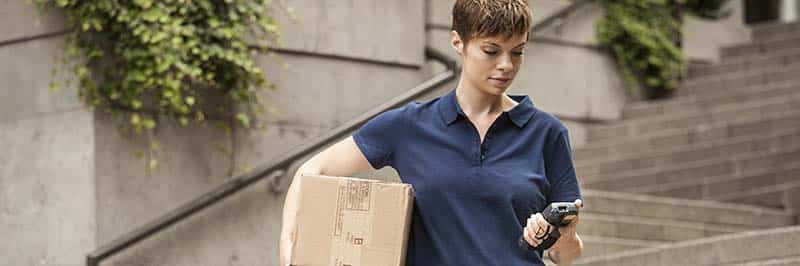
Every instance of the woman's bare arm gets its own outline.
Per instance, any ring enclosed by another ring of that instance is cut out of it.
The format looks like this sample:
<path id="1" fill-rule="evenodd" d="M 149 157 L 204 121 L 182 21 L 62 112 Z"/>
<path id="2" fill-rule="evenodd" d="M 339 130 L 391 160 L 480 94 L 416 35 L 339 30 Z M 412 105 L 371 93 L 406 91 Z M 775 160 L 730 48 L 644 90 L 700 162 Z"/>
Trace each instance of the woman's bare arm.
<path id="1" fill-rule="evenodd" d="M 583 250 L 583 244 L 578 234 L 572 234 L 563 236 L 557 241 L 558 243 L 548 250 L 548 255 L 553 262 L 560 266 L 571 265 L 573 261 L 577 259 L 581 254 Z"/>
<path id="2" fill-rule="evenodd" d="M 287 191 L 283 208 L 282 227 L 280 239 L 280 265 L 285 266 L 289 263 L 294 235 L 294 228 L 298 204 L 299 180 L 303 174 L 319 174 L 337 176 L 350 176 L 359 172 L 372 169 L 368 161 L 356 144 L 351 136 L 329 147 L 317 154 L 313 156 L 299 167 Z"/>
<path id="3" fill-rule="evenodd" d="M 580 219 L 580 214 L 567 226 L 558 229 L 562 235 L 550 249 L 548 249 L 548 255 L 554 263 L 560 266 L 569 265 L 575 260 L 581 256 L 583 249 L 583 245 L 582 241 L 577 233 L 576 229 Z M 582 201 L 579 199 L 575 201 L 575 202 L 579 209 L 583 207 Z"/>

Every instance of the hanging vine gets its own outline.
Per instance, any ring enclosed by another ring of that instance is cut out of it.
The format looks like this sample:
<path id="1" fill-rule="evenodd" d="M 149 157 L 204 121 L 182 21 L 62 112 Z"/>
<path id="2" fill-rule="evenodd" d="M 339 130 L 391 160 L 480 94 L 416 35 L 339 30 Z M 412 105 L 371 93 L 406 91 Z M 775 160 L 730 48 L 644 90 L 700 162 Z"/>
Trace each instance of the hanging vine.
<path id="1" fill-rule="evenodd" d="M 102 108 L 127 121 L 130 129 L 137 133 L 155 128 L 163 116 L 183 126 L 193 122 L 202 123 L 210 113 L 234 120 L 248 128 L 252 119 L 262 114 L 264 109 L 258 95 L 259 90 L 276 88 L 266 78 L 253 57 L 259 52 L 268 52 L 267 45 L 272 44 L 280 46 L 280 28 L 271 15 L 270 0 L 135 0 L 129 1 L 106 0 L 34 0 L 42 8 L 59 8 L 65 11 L 72 31 L 67 37 L 65 52 L 54 69 L 54 81 L 49 86 L 54 90 L 73 82 L 77 83 L 79 98 L 92 107 Z M 62 68 L 68 70 L 74 77 L 63 82 L 55 80 Z M 158 142 L 150 144 L 152 151 L 158 148 Z M 150 159 L 150 167 L 155 167 L 156 159 Z M 287 9 L 288 15 L 293 15 L 291 9 Z"/>
<path id="2" fill-rule="evenodd" d="M 685 57 L 680 47 L 682 36 L 683 15 L 687 14 L 708 19 L 718 19 L 729 15 L 731 11 L 722 9 L 729 0 L 597 0 L 606 10 L 605 16 L 597 22 L 596 27 L 597 38 L 601 44 L 611 50 L 619 66 L 625 81 L 629 88 L 636 88 L 641 87 L 645 89 L 647 98 L 659 98 L 669 94 L 677 85 L 677 78 L 683 73 Z"/>
<path id="3" fill-rule="evenodd" d="M 275 87 L 265 79 L 262 69 L 254 62 L 253 56 L 257 50 L 250 45 L 253 41 L 279 43 L 279 26 L 270 15 L 267 0 L 144 0 L 122 1 L 96 0 L 36 0 L 41 7 L 57 7 L 64 10 L 74 31 L 67 38 L 66 54 L 60 62 L 73 72 L 81 99 L 91 106 L 108 108 L 118 114 L 124 110 L 131 127 L 137 132 L 156 127 L 159 116 L 171 117 L 183 125 L 196 121 L 203 121 L 209 110 L 232 116 L 244 126 L 248 126 L 252 117 L 262 112 L 257 90 Z M 212 95 L 223 96 L 230 102 L 247 107 L 233 113 L 234 109 L 215 100 Z M 55 89 L 63 85 L 53 81 L 50 86 Z M 216 102 L 216 108 L 203 108 Z"/>

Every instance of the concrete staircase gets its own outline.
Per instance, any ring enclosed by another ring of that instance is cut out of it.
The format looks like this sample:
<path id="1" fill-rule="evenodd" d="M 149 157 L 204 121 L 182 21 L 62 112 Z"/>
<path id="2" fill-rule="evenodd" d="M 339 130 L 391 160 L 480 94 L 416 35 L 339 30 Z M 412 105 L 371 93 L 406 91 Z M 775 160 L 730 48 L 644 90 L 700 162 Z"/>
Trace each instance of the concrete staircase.
<path id="1" fill-rule="evenodd" d="M 778 228 L 729 234 L 643 249 L 623 252 L 616 254 L 585 259 L 575 265 L 598 266 L 633 266 L 656 265 L 718 265 L 735 266 L 800 265 L 800 240 L 800 226 L 790 226 Z"/>
<path id="2" fill-rule="evenodd" d="M 631 104 L 625 108 L 622 121 L 613 124 L 596 126 L 587 131 L 588 143 L 574 151 L 576 169 L 585 192 L 586 204 L 579 229 L 585 244 L 585 254 L 576 265 L 800 265 L 800 229 L 796 214 L 800 207 L 800 23 L 759 26 L 753 29 L 754 42 L 723 48 L 722 61 L 716 64 L 690 67 L 687 77 L 673 99 Z"/>
<path id="3" fill-rule="evenodd" d="M 682 241 L 725 234 L 766 228 L 786 226 L 794 224 L 794 217 L 783 210 L 746 205 L 682 199 L 596 190 L 584 190 L 584 196 L 587 206 L 581 217 L 579 228 L 585 247 L 585 258 L 640 248 L 654 247 Z"/>

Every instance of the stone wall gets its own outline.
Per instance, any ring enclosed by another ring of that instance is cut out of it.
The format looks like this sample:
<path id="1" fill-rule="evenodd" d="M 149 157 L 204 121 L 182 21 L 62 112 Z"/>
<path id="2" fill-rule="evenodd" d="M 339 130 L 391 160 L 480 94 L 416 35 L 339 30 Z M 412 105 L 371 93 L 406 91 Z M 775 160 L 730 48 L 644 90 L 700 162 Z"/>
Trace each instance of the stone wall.
<path id="1" fill-rule="evenodd" d="M 64 19 L 60 13 L 51 11 L 43 15 L 33 6 L 23 1 L 0 1 L 0 43 L 6 43 L 0 47 L 0 106 L 0 146 L 4 150 L 0 155 L 0 233 L 5 241 L 0 241 L 0 265 L 76 265 L 84 261 L 84 252 L 95 248 L 95 202 L 94 169 L 95 164 L 93 119 L 94 115 L 77 100 L 75 87 L 67 87 L 52 92 L 48 89 L 52 67 L 63 46 L 63 37 L 52 37 L 23 42 L 12 42 L 16 39 L 27 38 L 59 31 Z"/>
<path id="2" fill-rule="evenodd" d="M 720 20 L 709 20 L 690 17 L 686 18 L 684 26 L 684 33 L 683 50 L 691 60 L 711 62 L 718 62 L 720 58 L 719 52 L 721 47 L 728 46 L 740 43 L 745 43 L 751 41 L 751 29 L 745 24 L 744 19 L 743 0 L 728 1 L 726 8 L 731 11 L 730 16 Z"/>

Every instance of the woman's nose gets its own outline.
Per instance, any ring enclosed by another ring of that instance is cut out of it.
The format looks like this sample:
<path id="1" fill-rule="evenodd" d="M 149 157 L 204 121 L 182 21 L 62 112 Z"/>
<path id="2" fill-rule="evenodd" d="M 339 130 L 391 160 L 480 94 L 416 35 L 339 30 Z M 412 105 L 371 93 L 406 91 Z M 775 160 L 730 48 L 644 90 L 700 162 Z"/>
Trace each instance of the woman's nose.
<path id="1" fill-rule="evenodd" d="M 513 68 L 514 67 L 512 61 L 511 62 L 511 57 L 510 55 L 508 56 L 501 56 L 498 63 L 497 68 L 504 71 L 504 72 L 511 71 Z"/>

